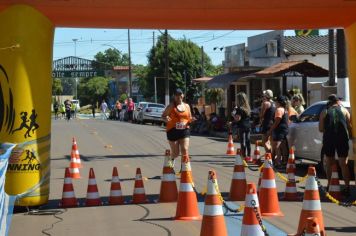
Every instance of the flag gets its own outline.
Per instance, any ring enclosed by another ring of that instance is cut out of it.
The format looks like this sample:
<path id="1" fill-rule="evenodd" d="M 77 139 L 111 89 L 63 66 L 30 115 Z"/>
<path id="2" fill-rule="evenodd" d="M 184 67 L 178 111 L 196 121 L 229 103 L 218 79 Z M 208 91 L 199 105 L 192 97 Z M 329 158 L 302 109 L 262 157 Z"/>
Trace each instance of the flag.
<path id="1" fill-rule="evenodd" d="M 296 37 L 297 36 L 318 36 L 319 34 L 319 30 L 307 29 L 305 30 L 295 30 Z"/>
<path id="2" fill-rule="evenodd" d="M 11 152 L 11 150 L 16 146 L 12 144 L 3 144 L 1 145 L 0 146 L 0 235 L 3 236 L 7 236 L 11 223 L 11 219 L 13 214 L 13 210 L 15 199 L 16 201 L 16 196 L 10 196 L 5 193 L 5 179 L 8 162 Z"/>

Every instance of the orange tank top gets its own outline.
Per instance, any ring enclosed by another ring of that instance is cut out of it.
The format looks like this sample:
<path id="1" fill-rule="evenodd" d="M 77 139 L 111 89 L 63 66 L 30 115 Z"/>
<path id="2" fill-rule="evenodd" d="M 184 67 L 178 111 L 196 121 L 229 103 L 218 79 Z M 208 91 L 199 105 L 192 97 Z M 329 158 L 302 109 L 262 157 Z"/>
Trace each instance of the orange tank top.
<path id="1" fill-rule="evenodd" d="M 168 131 L 174 128 L 179 129 L 186 129 L 191 120 L 191 116 L 188 105 L 184 103 L 185 109 L 184 111 L 179 111 L 176 106 L 172 109 L 171 114 L 168 116 L 172 119 L 171 120 L 167 122 L 166 129 Z"/>

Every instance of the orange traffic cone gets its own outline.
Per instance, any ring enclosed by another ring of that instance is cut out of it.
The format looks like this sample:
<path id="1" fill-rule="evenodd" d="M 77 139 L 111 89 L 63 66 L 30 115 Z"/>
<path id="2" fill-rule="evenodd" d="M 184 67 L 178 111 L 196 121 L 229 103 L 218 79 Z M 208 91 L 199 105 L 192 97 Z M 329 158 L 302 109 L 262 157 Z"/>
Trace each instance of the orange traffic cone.
<path id="1" fill-rule="evenodd" d="M 82 168 L 80 156 L 79 151 L 77 145 L 76 139 L 73 136 L 72 144 L 71 159 L 73 158 L 73 159 L 76 164 L 78 168 Z"/>
<path id="2" fill-rule="evenodd" d="M 77 200 L 75 196 L 74 190 L 71 177 L 70 178 L 70 173 L 69 168 L 66 168 L 65 170 L 65 174 L 63 188 L 62 199 L 60 203 L 60 206 L 64 208 L 73 207 L 78 206 Z"/>
<path id="3" fill-rule="evenodd" d="M 113 169 L 111 185 L 110 191 L 109 204 L 112 205 L 122 204 L 124 203 L 124 199 L 122 195 L 120 180 L 118 175 L 118 171 L 116 167 L 113 168 Z"/>
<path id="4" fill-rule="evenodd" d="M 256 142 L 253 158 L 253 163 L 257 163 L 259 162 L 261 153 L 260 152 L 259 143 L 257 140 Z"/>
<path id="5" fill-rule="evenodd" d="M 331 196 L 338 200 L 342 199 L 341 198 L 341 191 L 339 177 L 338 172 L 338 168 L 336 164 L 332 165 L 332 173 L 330 182 L 329 186 L 329 190 L 328 190 Z"/>
<path id="6" fill-rule="evenodd" d="M 274 172 L 271 166 L 271 156 L 268 152 L 265 156 L 265 160 L 264 164 L 263 173 L 261 181 L 261 185 L 259 193 L 259 198 L 261 205 L 261 212 L 263 216 L 283 216 L 283 214 L 280 210 L 278 198 L 278 193 L 277 191 Z"/>
<path id="7" fill-rule="evenodd" d="M 288 181 L 286 184 L 285 192 L 284 197 L 283 199 L 287 201 L 296 201 L 301 199 L 298 196 L 297 187 L 296 189 L 295 170 L 296 170 L 294 158 L 294 151 L 292 147 L 290 150 L 290 154 L 288 159 L 287 168 L 286 172 L 288 176 Z"/>
<path id="8" fill-rule="evenodd" d="M 208 188 L 207 193 L 205 198 L 204 213 L 202 223 L 200 236 L 227 236 L 228 234 L 226 228 L 222 206 L 222 202 L 219 196 L 220 192 L 218 186 L 217 179 L 215 171 L 209 171 L 208 182 Z"/>
<path id="9" fill-rule="evenodd" d="M 240 149 L 237 149 L 237 153 L 235 161 L 234 171 L 231 184 L 230 191 L 229 199 L 232 201 L 243 201 L 245 200 L 246 190 L 246 178 L 244 166 L 241 155 L 240 154 Z"/>
<path id="10" fill-rule="evenodd" d="M 77 167 L 71 168 L 70 166 L 70 174 L 72 179 L 79 179 L 81 178 L 79 170 L 79 168 Z"/>
<path id="11" fill-rule="evenodd" d="M 175 220 L 200 220 L 201 218 L 198 207 L 197 197 L 194 191 L 193 187 L 193 183 L 191 167 L 189 157 L 188 155 L 182 155 L 182 170 L 178 198 L 176 211 L 176 215 Z"/>
<path id="12" fill-rule="evenodd" d="M 235 155 L 234 146 L 233 140 L 232 133 L 229 133 L 228 140 L 227 152 L 225 153 L 228 155 Z"/>
<path id="13" fill-rule="evenodd" d="M 318 186 L 315 176 L 316 178 L 316 172 L 314 167 L 310 166 L 308 169 L 308 177 L 306 181 L 306 185 L 304 195 L 303 203 L 303 207 L 300 216 L 299 222 L 298 231 L 297 235 L 302 235 L 302 234 L 304 230 L 306 220 L 310 217 L 314 217 L 318 219 L 319 226 L 320 228 L 321 233 L 320 231 L 321 236 L 325 236 L 326 234 L 325 233 L 323 217 L 321 209 L 320 197 L 319 192 Z"/>
<path id="14" fill-rule="evenodd" d="M 89 176 L 86 201 L 85 205 L 88 206 L 99 206 L 101 205 L 101 201 L 97 185 L 93 168 L 90 168 L 89 175 Z"/>
<path id="15" fill-rule="evenodd" d="M 320 236 L 320 230 L 318 222 L 318 219 L 314 217 L 310 217 L 308 218 L 307 219 L 306 226 L 306 230 L 304 235 L 307 236 Z"/>
<path id="16" fill-rule="evenodd" d="M 148 201 L 146 197 L 144 185 L 140 168 L 137 168 L 136 170 L 136 174 L 134 187 L 132 203 L 135 204 L 147 203 Z"/>
<path id="17" fill-rule="evenodd" d="M 245 206 L 243 218 L 242 222 L 241 235 L 242 236 L 263 236 L 265 235 L 260 225 L 259 224 L 259 219 L 257 219 L 255 211 L 256 207 L 259 215 L 260 216 L 262 215 L 261 214 L 259 202 L 256 191 L 256 187 L 254 183 L 247 183 L 247 188 L 245 202 Z"/>
<path id="18" fill-rule="evenodd" d="M 263 171 L 264 167 L 262 167 L 260 171 L 258 183 L 257 187 L 257 191 L 258 195 L 261 187 L 261 182 L 263 174 Z"/>
<path id="19" fill-rule="evenodd" d="M 166 156 L 164 161 L 163 172 L 160 191 L 159 202 L 175 202 L 177 201 L 178 193 L 176 182 L 176 178 L 175 173 L 173 167 L 173 161 L 170 156 Z"/>

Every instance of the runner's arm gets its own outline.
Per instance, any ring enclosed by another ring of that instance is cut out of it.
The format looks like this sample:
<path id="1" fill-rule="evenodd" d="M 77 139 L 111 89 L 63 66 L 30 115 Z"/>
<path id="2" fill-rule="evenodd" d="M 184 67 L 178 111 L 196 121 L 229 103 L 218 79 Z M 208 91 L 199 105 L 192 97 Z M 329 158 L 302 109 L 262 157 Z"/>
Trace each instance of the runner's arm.
<path id="1" fill-rule="evenodd" d="M 323 133 L 324 131 L 324 126 L 325 112 L 327 110 L 323 110 L 320 115 L 319 120 L 319 131 Z"/>
<path id="2" fill-rule="evenodd" d="M 171 104 L 167 106 L 162 115 L 162 118 L 167 121 L 171 112 L 173 108 L 173 104 Z"/>

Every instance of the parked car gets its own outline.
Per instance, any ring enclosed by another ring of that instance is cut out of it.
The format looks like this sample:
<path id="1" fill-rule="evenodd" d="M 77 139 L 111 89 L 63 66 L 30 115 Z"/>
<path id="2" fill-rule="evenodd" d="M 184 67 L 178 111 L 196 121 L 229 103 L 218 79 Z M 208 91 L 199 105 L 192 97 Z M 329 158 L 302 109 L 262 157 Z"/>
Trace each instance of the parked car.
<path id="1" fill-rule="evenodd" d="M 152 124 L 156 123 L 161 124 L 163 123 L 162 115 L 164 110 L 165 110 L 165 105 L 156 103 L 150 103 L 148 102 L 144 103 L 142 102 L 140 110 L 138 113 L 137 117 L 138 123 L 139 123 L 143 124 L 147 122 L 151 122 Z"/>
<path id="2" fill-rule="evenodd" d="M 318 166 L 321 171 L 325 172 L 326 164 L 322 147 L 322 134 L 319 130 L 318 123 L 319 125 L 319 118 L 321 113 L 326 107 L 327 101 L 322 101 L 313 104 L 304 111 L 289 127 L 288 141 L 290 146 L 295 146 L 295 157 L 298 159 L 305 159 L 314 161 L 320 164 Z M 353 157 L 352 144 L 352 139 L 348 142 L 350 146 L 349 157 Z M 350 111 L 350 102 L 342 102 L 342 105 Z M 350 169 L 353 169 L 353 161 L 350 161 Z"/>

